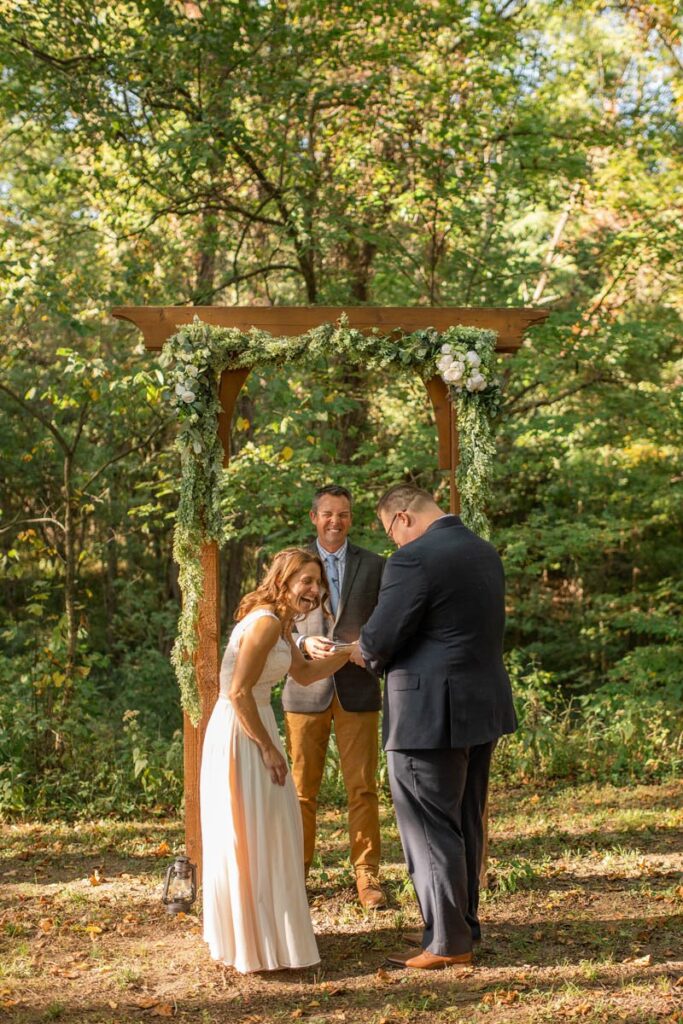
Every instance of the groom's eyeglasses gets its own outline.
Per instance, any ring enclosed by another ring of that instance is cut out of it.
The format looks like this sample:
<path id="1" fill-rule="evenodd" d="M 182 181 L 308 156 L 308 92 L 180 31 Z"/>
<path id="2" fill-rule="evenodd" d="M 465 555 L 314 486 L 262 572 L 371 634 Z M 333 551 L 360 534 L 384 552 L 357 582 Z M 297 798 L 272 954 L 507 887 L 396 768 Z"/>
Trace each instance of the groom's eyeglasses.
<path id="1" fill-rule="evenodd" d="M 395 521 L 398 515 L 403 512 L 407 511 L 407 509 L 398 510 L 394 515 L 386 532 L 388 538 L 395 542 L 393 535 L 393 530 Z"/>

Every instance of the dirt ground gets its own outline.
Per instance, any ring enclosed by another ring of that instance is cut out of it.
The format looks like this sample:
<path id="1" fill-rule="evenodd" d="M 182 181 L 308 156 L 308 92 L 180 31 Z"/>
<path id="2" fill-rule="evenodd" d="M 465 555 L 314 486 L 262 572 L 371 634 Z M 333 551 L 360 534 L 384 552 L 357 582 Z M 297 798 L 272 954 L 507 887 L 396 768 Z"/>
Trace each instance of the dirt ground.
<path id="1" fill-rule="evenodd" d="M 161 882 L 170 859 L 183 845 L 178 821 L 50 823 L 7 823 L 0 827 L 0 1020 L 12 1024 L 58 1021 L 94 1024 L 151 1024 L 163 1017 L 206 1024 L 262 1024 L 298 1020 L 355 1024 L 455 1024 L 459 1022 L 683 1022 L 683 786 L 668 785 L 631 788 L 579 787 L 542 791 L 496 789 L 491 806 L 492 889 L 482 897 L 484 938 L 473 969 L 426 973 L 390 968 L 385 953 L 402 948 L 401 934 L 418 926 L 416 902 L 405 871 L 390 805 L 384 808 L 385 864 L 382 875 L 391 899 L 389 910 L 367 914 L 356 904 L 348 862 L 344 810 L 329 808 L 322 813 L 319 862 L 311 875 L 310 896 L 322 965 L 312 970 L 243 976 L 210 962 L 201 935 L 199 914 L 168 918 L 160 904 Z"/>

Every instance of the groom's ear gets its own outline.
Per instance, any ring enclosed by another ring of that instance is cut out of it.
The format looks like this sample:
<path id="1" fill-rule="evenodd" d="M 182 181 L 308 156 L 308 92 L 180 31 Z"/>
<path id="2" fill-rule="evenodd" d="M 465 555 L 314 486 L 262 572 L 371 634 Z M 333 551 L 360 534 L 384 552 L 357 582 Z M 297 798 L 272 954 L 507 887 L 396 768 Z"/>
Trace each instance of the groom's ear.
<path id="1" fill-rule="evenodd" d="M 316 521 L 316 513 L 312 508 L 309 512 L 309 517 L 311 522 L 315 525 Z"/>

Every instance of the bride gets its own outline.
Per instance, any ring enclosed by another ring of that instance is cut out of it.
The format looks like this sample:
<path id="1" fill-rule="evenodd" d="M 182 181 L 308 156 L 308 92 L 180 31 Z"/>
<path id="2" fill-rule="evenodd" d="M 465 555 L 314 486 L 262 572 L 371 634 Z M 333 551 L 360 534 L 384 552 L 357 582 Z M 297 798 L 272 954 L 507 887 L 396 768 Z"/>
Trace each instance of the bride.
<path id="1" fill-rule="evenodd" d="M 326 599 L 327 589 L 321 558 L 309 551 L 289 548 L 277 554 L 261 585 L 243 598 L 236 614 L 237 623 L 226 647 L 220 674 L 220 694 L 207 727 L 203 748 L 200 787 L 203 864 L 204 935 L 213 958 L 244 972 L 306 967 L 320 962 L 305 892 L 302 827 L 297 797 L 280 741 L 270 701 L 271 687 L 289 672 L 298 683 L 307 685 L 336 671 L 349 659 L 349 649 L 308 662 L 290 638 L 292 620 L 311 611 Z"/>

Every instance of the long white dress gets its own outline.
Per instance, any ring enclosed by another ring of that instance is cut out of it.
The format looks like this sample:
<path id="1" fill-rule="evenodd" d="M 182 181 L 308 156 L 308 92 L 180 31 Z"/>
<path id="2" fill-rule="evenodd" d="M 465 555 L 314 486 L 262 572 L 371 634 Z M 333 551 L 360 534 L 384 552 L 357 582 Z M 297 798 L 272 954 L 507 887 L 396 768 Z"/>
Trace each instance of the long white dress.
<path id="1" fill-rule="evenodd" d="M 244 733 L 228 696 L 239 646 L 244 631 L 260 616 L 274 614 L 264 609 L 255 609 L 236 625 L 226 648 L 220 672 L 220 694 L 208 724 L 203 747 L 200 788 L 203 859 L 204 936 L 212 957 L 243 972 L 307 967 L 320 962 L 305 891 L 302 819 L 290 772 L 283 787 L 273 783 L 261 759 L 258 745 Z M 272 686 L 285 675 L 291 664 L 290 643 L 280 637 L 268 655 L 263 671 L 252 692 L 262 721 L 275 745 L 284 755 L 270 701 Z"/>

